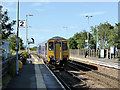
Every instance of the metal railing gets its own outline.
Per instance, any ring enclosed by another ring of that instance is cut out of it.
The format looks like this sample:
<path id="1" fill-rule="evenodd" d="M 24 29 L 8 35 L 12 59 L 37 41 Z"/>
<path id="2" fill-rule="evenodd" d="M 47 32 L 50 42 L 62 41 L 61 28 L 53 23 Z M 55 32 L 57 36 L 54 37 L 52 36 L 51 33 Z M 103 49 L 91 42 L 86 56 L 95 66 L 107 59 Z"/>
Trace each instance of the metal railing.
<path id="1" fill-rule="evenodd" d="M 86 50 L 84 49 L 70 49 L 70 56 L 83 56 L 84 58 Z M 88 56 L 91 57 L 98 57 L 100 54 L 100 50 L 99 49 L 97 50 L 93 49 L 89 49 L 88 52 Z M 107 50 L 109 49 L 105 49 L 105 58 L 108 58 L 108 54 L 109 54 Z M 120 49 L 118 49 L 117 54 L 116 56 L 120 56 Z"/>
<path id="2" fill-rule="evenodd" d="M 0 66 L 1 64 L 2 68 L 0 68 L 0 78 L 3 78 L 7 73 L 8 75 L 8 69 L 11 64 L 15 62 L 16 62 L 16 55 L 12 56 L 8 58 L 1 62 L 0 61 Z M 19 56 L 20 58 L 20 55 L 23 53 L 20 53 Z"/>

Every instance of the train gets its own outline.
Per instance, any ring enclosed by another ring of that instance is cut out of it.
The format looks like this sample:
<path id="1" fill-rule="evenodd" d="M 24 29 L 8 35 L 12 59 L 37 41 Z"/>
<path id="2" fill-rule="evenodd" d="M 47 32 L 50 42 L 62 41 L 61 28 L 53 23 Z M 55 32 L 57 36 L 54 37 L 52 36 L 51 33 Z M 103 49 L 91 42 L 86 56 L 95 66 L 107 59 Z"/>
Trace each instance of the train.
<path id="1" fill-rule="evenodd" d="M 62 37 L 56 36 L 54 37 L 53 37 L 43 43 L 39 44 L 37 50 L 38 55 L 42 56 L 47 63 L 57 66 L 59 65 L 60 66 L 64 66 L 67 62 L 69 59 L 69 44 L 68 40 Z"/>

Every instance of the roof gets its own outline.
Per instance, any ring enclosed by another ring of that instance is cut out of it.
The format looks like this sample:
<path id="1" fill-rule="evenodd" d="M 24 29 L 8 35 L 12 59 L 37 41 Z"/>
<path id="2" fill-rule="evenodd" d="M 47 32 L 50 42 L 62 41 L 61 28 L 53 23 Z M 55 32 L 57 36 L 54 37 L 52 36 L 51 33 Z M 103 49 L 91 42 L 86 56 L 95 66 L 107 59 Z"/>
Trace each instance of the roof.
<path id="1" fill-rule="evenodd" d="M 48 40 L 65 40 L 67 39 L 57 36 L 53 37 Z"/>

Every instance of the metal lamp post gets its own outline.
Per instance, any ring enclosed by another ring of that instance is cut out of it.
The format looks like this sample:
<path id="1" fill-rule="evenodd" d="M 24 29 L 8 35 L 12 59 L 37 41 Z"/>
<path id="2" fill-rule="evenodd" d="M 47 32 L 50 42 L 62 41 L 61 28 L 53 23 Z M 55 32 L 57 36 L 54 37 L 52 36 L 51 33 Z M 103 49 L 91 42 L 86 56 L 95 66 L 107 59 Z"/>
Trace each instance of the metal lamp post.
<path id="1" fill-rule="evenodd" d="M 26 16 L 26 52 L 27 52 L 28 40 L 28 31 L 27 20 L 28 16 L 34 16 L 31 14 L 27 15 Z"/>
<path id="2" fill-rule="evenodd" d="M 18 57 L 18 42 L 19 30 L 19 0 L 17 2 L 17 44 L 16 57 L 16 74 L 20 73 L 19 72 L 19 68 Z"/>
<path id="3" fill-rule="evenodd" d="M 87 47 L 89 50 L 89 41 L 88 43 L 89 38 L 89 34 L 87 31 Z M 89 18 L 92 17 L 94 16 L 90 16 L 86 15 L 87 16 L 84 16 L 88 18 L 88 30 L 89 32 Z"/>

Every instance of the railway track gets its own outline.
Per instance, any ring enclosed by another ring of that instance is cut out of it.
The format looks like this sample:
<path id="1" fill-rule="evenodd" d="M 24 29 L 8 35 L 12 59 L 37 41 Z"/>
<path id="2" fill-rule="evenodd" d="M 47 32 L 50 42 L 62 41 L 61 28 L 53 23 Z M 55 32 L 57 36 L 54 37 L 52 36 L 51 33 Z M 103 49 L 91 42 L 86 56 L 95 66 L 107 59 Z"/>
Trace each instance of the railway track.
<path id="1" fill-rule="evenodd" d="M 98 70 L 94 67 L 88 66 L 85 65 L 85 66 L 77 62 L 69 60 L 68 63 L 68 65 L 65 70 L 61 70 L 57 69 L 53 66 L 50 65 L 49 67 L 51 71 L 52 71 L 62 84 L 65 88 L 65 89 L 69 90 L 79 88 L 88 88 L 86 89 L 90 88 L 88 89 L 95 88 L 93 89 L 100 88 L 119 88 L 118 84 L 120 84 L 119 82 L 120 80 L 118 79 L 105 74 L 97 71 Z"/>
<path id="2" fill-rule="evenodd" d="M 54 73 L 57 77 L 62 83 L 67 90 L 69 90 L 79 88 L 84 88 L 88 89 L 89 88 L 90 89 L 95 88 L 95 87 L 91 85 L 84 80 L 83 80 L 73 73 L 68 71 L 68 68 L 64 70 L 60 70 L 56 69 L 55 68 L 51 66 L 50 68 Z"/>
<path id="3" fill-rule="evenodd" d="M 81 78 L 87 77 L 88 80 L 85 81 L 89 83 L 92 85 L 97 88 L 119 88 L 120 83 L 120 79 L 116 78 L 101 72 L 97 71 L 95 67 L 91 67 L 91 69 L 89 65 L 87 68 L 87 65 L 82 65 L 81 63 L 70 60 L 69 62 L 68 60 L 69 66 L 70 67 L 74 69 L 74 70 L 78 70 L 73 73 L 78 73 L 83 75 L 77 75 Z"/>

